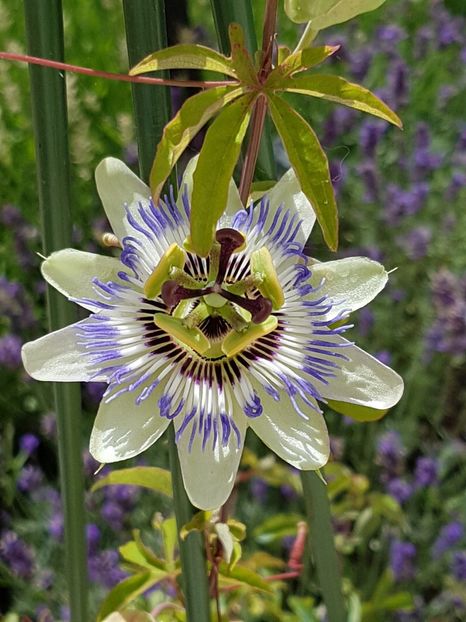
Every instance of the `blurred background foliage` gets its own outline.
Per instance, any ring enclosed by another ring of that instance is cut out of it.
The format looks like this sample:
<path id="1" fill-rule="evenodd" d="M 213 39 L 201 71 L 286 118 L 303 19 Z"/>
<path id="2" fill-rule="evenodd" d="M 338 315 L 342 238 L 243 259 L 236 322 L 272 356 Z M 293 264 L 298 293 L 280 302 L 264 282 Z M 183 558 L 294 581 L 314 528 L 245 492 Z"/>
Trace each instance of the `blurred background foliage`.
<path id="1" fill-rule="evenodd" d="M 464 0 L 388 0 L 381 9 L 319 34 L 316 44 L 341 44 L 340 52 L 318 70 L 338 73 L 373 90 L 398 112 L 404 123 L 404 132 L 351 110 L 296 96 L 295 103 L 316 129 L 331 162 L 341 217 L 340 256 L 365 255 L 382 262 L 392 273 L 388 287 L 369 308 L 356 313 L 350 338 L 404 375 L 407 390 L 399 406 L 380 422 L 358 425 L 328 410 L 326 415 L 332 438 L 332 461 L 326 469 L 351 621 L 460 621 L 466 619 L 466 247 L 466 121 L 463 113 L 466 93 L 466 27 Z M 22 369 L 19 353 L 22 343 L 45 332 L 44 286 L 40 274 L 37 196 L 27 68 L 23 64 L 0 62 L 0 365 L 1 369 L 0 524 L 0 615 L 13 622 L 20 614 L 42 622 L 68 619 L 61 569 L 63 526 L 58 489 L 54 418 L 50 389 L 30 380 Z M 92 179 L 96 164 L 110 154 L 137 168 L 129 84 L 67 74 L 68 83 L 75 246 L 105 253 L 100 236 L 108 229 Z M 270 455 L 254 437 L 249 440 L 230 513 L 247 527 L 240 566 L 264 577 L 286 571 L 303 511 L 298 476 Z M 119 564 L 118 547 L 131 539 L 137 527 L 160 557 L 164 555 L 159 530 L 153 527 L 154 512 L 170 516 L 170 502 L 162 496 L 125 485 L 87 493 L 89 567 L 94 612 L 109 590 L 132 570 Z M 124 73 L 128 68 L 121 3 L 117 0 L 97 0 L 91 3 L 64 2 L 66 62 Z M 240 581 L 242 588 L 222 594 L 225 620 L 309 622 L 326 619 L 308 555 L 304 550 L 302 576 L 311 577 L 311 585 L 298 577 L 285 581 L 269 581 L 273 591 L 256 590 L 250 580 Z M 170 40 L 217 45 L 209 0 L 168 1 Z M 22 4 L 1 0 L 0 5 L 0 50 L 25 52 Z M 167 620 L 184 619 L 174 583 L 164 581 L 137 599 L 136 604 Z M 83 464 L 89 491 L 95 467 L 85 448 L 102 387 L 94 384 L 84 387 L 83 400 L 86 417 L 75 425 L 83 440 Z M 293 47 L 300 30 L 285 17 L 281 5 L 278 41 Z M 160 443 L 137 463 L 166 466 L 165 447 Z M 308 253 L 322 260 L 331 256 L 315 230 L 308 244 Z M 276 158 L 282 172 L 288 165 L 277 140 Z M 252 3 L 260 26 L 264 0 Z M 172 90 L 175 108 L 183 101 L 183 89 Z M 169 599 L 172 609 L 159 609 Z"/>

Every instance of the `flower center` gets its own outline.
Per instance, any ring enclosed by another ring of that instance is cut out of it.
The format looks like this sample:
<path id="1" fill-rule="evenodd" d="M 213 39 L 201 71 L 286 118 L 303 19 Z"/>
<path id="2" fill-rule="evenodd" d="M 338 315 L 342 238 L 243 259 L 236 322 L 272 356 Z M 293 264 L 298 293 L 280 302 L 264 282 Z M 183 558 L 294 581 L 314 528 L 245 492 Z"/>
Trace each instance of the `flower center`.
<path id="1" fill-rule="evenodd" d="M 234 356 L 246 348 L 257 339 L 275 330 L 278 320 L 270 314 L 284 305 L 284 295 L 269 251 L 264 247 L 252 252 L 249 258 L 249 270 L 244 278 L 236 280 L 228 278 L 228 269 L 233 254 L 241 252 L 245 247 L 245 236 L 233 228 L 224 228 L 219 230 L 207 261 L 208 275 L 197 279 L 185 270 L 186 252 L 176 244 L 172 244 L 163 256 L 144 285 L 144 292 L 147 298 L 161 297 L 170 313 L 155 313 L 154 323 L 177 340 L 192 349 L 205 358 L 214 359 Z"/>

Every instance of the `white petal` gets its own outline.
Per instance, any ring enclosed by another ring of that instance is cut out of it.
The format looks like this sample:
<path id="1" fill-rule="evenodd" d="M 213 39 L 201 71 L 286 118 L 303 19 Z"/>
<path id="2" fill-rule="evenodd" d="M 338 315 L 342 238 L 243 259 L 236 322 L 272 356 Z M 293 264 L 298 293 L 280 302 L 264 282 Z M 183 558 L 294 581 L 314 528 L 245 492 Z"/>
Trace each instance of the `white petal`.
<path id="1" fill-rule="evenodd" d="M 22 358 L 24 367 L 30 376 L 37 380 L 62 382 L 75 381 L 88 381 L 95 375 L 95 370 L 86 365 L 85 348 L 77 343 L 80 339 L 77 334 L 79 330 L 88 320 L 86 319 L 51 333 L 34 341 L 25 344 L 22 349 Z M 105 379 L 105 375 L 93 378 L 96 381 Z"/>
<path id="2" fill-rule="evenodd" d="M 327 463 L 329 455 L 329 437 L 323 415 L 306 406 L 307 419 L 299 415 L 293 407 L 287 395 L 283 391 L 280 401 L 275 401 L 261 390 L 257 389 L 264 408 L 263 412 L 259 417 L 253 418 L 249 421 L 249 425 L 268 447 L 274 451 L 278 456 L 291 465 L 302 470 L 313 470 L 321 468 Z"/>
<path id="3" fill-rule="evenodd" d="M 236 213 L 244 208 L 236 185 L 233 179 L 230 182 L 226 209 L 219 221 L 219 227 L 225 227 L 229 226 L 233 217 Z M 180 210 L 183 211 L 182 204 L 182 196 L 186 190 L 189 199 L 189 203 L 191 203 L 193 184 L 193 175 L 196 168 L 199 155 L 197 155 L 190 160 L 185 169 L 179 191 L 179 197 L 177 201 L 177 204 Z"/>
<path id="4" fill-rule="evenodd" d="M 302 191 L 293 169 L 289 169 L 271 190 L 266 195 L 270 202 L 270 212 L 267 220 L 271 223 L 278 207 L 282 205 L 293 214 L 297 213 L 301 221 L 301 226 L 296 237 L 296 241 L 304 245 L 310 234 L 316 219 L 314 211 L 310 203 Z M 265 229 L 268 226 L 266 222 Z"/>
<path id="5" fill-rule="evenodd" d="M 144 400 L 139 406 L 134 403 L 137 396 L 134 392 L 128 392 L 120 395 L 108 403 L 101 402 L 91 434 L 89 451 L 94 458 L 102 463 L 115 462 L 128 459 L 141 453 L 149 447 L 163 434 L 169 423 L 167 419 L 160 416 L 155 391 L 150 399 Z"/>
<path id="6" fill-rule="evenodd" d="M 232 429 L 227 446 L 223 446 L 218 438 L 215 449 L 212 449 L 212 436 L 208 440 L 203 451 L 202 446 L 203 435 L 196 433 L 191 449 L 189 449 L 189 444 L 191 428 L 189 427 L 183 432 L 178 442 L 178 451 L 184 483 L 188 496 L 193 504 L 200 509 L 209 510 L 219 508 L 228 498 L 234 485 L 243 448 L 247 422 L 245 416 L 240 412 L 234 411 L 234 419 L 240 433 L 240 446 L 238 446 L 236 435 Z M 182 415 L 175 418 L 175 427 L 176 429 L 182 424 Z"/>
<path id="7" fill-rule="evenodd" d="M 318 295 L 325 294 L 335 302 L 329 313 L 329 317 L 337 315 L 339 311 L 346 310 L 353 311 L 367 305 L 385 286 L 388 279 L 388 274 L 380 263 L 364 257 L 351 257 L 329 262 L 315 263 L 311 265 L 312 275 L 309 281 L 313 286 L 318 286 L 324 278 L 324 284 Z"/>
<path id="8" fill-rule="evenodd" d="M 119 281 L 118 272 L 126 269 L 117 258 L 98 255 L 73 249 L 65 249 L 51 254 L 41 265 L 41 272 L 50 285 L 69 298 L 87 298 L 98 299 L 91 280 L 96 277 L 102 281 Z M 82 307 L 92 310 L 97 309 L 96 305 L 83 303 Z"/>
<path id="9" fill-rule="evenodd" d="M 350 358 L 350 362 L 342 361 L 339 369 L 335 371 L 337 377 L 329 379 L 328 385 L 322 385 L 320 389 L 322 396 L 327 399 L 348 402 L 382 410 L 390 408 L 399 401 L 403 393 L 404 384 L 402 378 L 394 371 L 361 349 L 352 345 L 340 349 L 341 353 Z M 331 338 L 337 343 L 349 343 L 343 338 L 337 335 Z"/>
<path id="10" fill-rule="evenodd" d="M 139 202 L 148 202 L 151 195 L 150 188 L 143 182 L 120 160 L 109 157 L 100 162 L 96 169 L 95 174 L 97 189 L 109 221 L 115 234 L 120 240 L 133 230 L 127 223 L 125 217 L 125 204 L 134 214 Z"/>

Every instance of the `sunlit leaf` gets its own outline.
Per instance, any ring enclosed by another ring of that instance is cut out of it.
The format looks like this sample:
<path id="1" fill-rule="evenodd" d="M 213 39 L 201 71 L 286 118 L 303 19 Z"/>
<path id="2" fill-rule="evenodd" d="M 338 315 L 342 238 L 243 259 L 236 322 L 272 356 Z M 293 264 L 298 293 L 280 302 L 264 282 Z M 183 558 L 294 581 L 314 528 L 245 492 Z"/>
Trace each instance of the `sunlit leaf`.
<path id="1" fill-rule="evenodd" d="M 337 51 L 341 46 L 328 46 L 308 48 L 291 54 L 280 64 L 272 70 L 266 82 L 266 88 L 285 88 L 288 83 L 287 79 L 297 73 L 311 68 L 322 62 Z"/>
<path id="2" fill-rule="evenodd" d="M 346 416 L 358 421 L 363 421 L 365 422 L 378 420 L 385 416 L 389 409 L 379 410 L 369 407 L 342 402 L 340 401 L 328 400 L 327 405 L 335 411 Z"/>
<path id="3" fill-rule="evenodd" d="M 175 516 L 167 519 L 162 522 L 161 529 L 163 538 L 165 558 L 168 570 L 174 570 L 175 566 L 175 549 L 177 545 L 177 526 Z"/>
<path id="4" fill-rule="evenodd" d="M 205 139 L 193 177 L 193 187 L 191 209 L 191 235 L 190 244 L 197 254 L 206 257 L 211 248 L 217 221 L 226 208 L 230 180 L 240 153 L 241 146 L 250 120 L 252 105 L 256 97 L 253 93 L 241 97 L 222 110 L 207 131 Z"/>
<path id="5" fill-rule="evenodd" d="M 336 250 L 338 245 L 338 217 L 333 188 L 331 182 L 328 161 L 315 133 L 305 119 L 284 101 L 275 95 L 269 94 L 268 98 L 271 115 L 284 146 L 291 164 L 295 172 L 303 192 L 311 203 L 322 231 L 324 239 L 331 250 Z"/>
<path id="6" fill-rule="evenodd" d="M 210 48 L 195 44 L 181 44 L 159 50 L 149 55 L 142 60 L 134 67 L 129 72 L 130 75 L 137 75 L 148 72 L 171 69 L 192 69 L 205 70 L 223 73 L 236 79 L 236 74 L 230 59 Z"/>
<path id="7" fill-rule="evenodd" d="M 112 472 L 96 481 L 90 490 L 93 492 L 109 485 L 131 485 L 143 487 L 165 495 L 171 497 L 172 493 L 171 474 L 167 471 L 157 467 L 145 467 L 141 466 L 124 469 L 120 469 Z"/>
<path id="8" fill-rule="evenodd" d="M 131 541 L 124 544 L 119 547 L 119 552 L 123 560 L 127 563 L 137 567 L 140 569 L 148 570 L 155 573 L 160 572 L 160 578 L 163 578 L 166 574 L 165 565 L 163 560 L 157 559 L 153 553 L 150 559 L 149 559 L 145 552 L 141 549 L 136 541 Z"/>
<path id="9" fill-rule="evenodd" d="M 248 587 L 252 587 L 267 592 L 271 592 L 272 590 L 269 584 L 257 573 L 243 566 L 237 566 L 234 568 L 230 569 L 226 563 L 222 562 L 219 566 L 219 579 L 220 587 L 225 586 Z"/>
<path id="10" fill-rule="evenodd" d="M 381 100 L 367 89 L 357 84 L 352 83 L 339 76 L 317 74 L 309 76 L 301 76 L 287 81 L 286 91 L 303 94 L 328 100 L 368 113 L 383 119 L 401 128 L 402 123 L 398 116 Z"/>
<path id="11" fill-rule="evenodd" d="M 109 592 L 101 605 L 98 613 L 96 622 L 100 622 L 112 613 L 124 607 L 134 600 L 138 596 L 151 587 L 160 580 L 158 574 L 156 575 L 150 572 L 144 572 L 132 576 L 124 580 L 118 584 Z"/>
<path id="12" fill-rule="evenodd" d="M 231 58 L 233 66 L 237 76 L 242 83 L 249 84 L 258 84 L 257 74 L 251 56 L 246 48 L 243 30 L 240 25 L 236 23 L 229 24 L 229 34 L 231 50 Z"/>
<path id="13" fill-rule="evenodd" d="M 212 87 L 188 98 L 172 120 L 165 126 L 161 140 L 158 145 L 150 176 L 150 183 L 153 200 L 157 203 L 164 184 L 182 153 L 204 125 L 224 106 L 244 93 L 244 89 L 240 88 L 226 87 Z"/>
<path id="14" fill-rule="evenodd" d="M 353 18 L 362 13 L 374 10 L 383 4 L 386 0 L 285 0 L 285 11 L 290 19 L 298 23 L 311 22 L 313 30 L 321 30 L 335 24 L 341 23 Z"/>

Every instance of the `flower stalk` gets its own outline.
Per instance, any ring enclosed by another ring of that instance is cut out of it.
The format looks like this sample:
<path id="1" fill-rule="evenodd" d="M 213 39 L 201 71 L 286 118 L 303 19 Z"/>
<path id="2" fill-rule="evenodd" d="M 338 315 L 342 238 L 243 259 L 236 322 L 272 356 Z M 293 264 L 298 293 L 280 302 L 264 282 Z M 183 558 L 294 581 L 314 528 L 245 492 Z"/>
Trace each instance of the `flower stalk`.
<path id="1" fill-rule="evenodd" d="M 36 154 L 39 202 L 42 222 L 43 250 L 46 255 L 58 249 L 71 245 L 71 227 L 69 169 L 69 157 L 67 131 L 66 89 L 64 77 L 54 70 L 41 67 L 30 67 L 33 121 L 36 140 Z M 54 385 L 55 408 L 57 417 L 58 443 L 61 489 L 64 517 L 65 558 L 71 622 L 88 622 L 87 601 L 87 568 L 85 530 L 85 516 L 81 446 L 78 422 L 81 418 L 80 389 L 78 384 L 58 383 Z M 27 43 L 31 55 L 62 59 L 64 50 L 61 0 L 44 0 L 39 3 L 32 0 L 24 0 Z M 76 320 L 76 308 L 55 290 L 48 291 L 48 317 L 51 330 L 56 330 Z"/>
<path id="2" fill-rule="evenodd" d="M 334 544 L 334 537 L 331 520 L 330 506 L 325 485 L 316 472 L 310 471 L 301 471 L 301 479 L 309 531 L 309 540 L 319 583 L 326 608 L 329 622 L 346 622 L 346 612 L 342 593 L 341 576 L 338 559 Z"/>
<path id="3" fill-rule="evenodd" d="M 156 146 L 160 140 L 164 126 L 169 122 L 171 115 L 170 94 L 166 87 L 161 98 L 161 91 L 138 85 L 133 90 L 133 102 L 138 132 L 139 162 L 142 179 L 148 179 Z M 130 63 L 136 62 L 146 55 L 167 45 L 167 39 L 164 2 L 148 3 L 144 0 L 124 0 L 124 10 L 127 44 Z M 185 540 L 179 539 L 179 543 L 184 597 L 188 622 L 210 622 L 210 604 L 206 562 L 202 534 L 192 533 Z M 179 534 L 181 527 L 192 519 L 195 511 L 188 498 L 184 486 L 176 446 L 173 425 L 168 430 L 169 455 L 174 499 L 174 508 Z M 172 183 L 176 189 L 176 175 Z"/>

